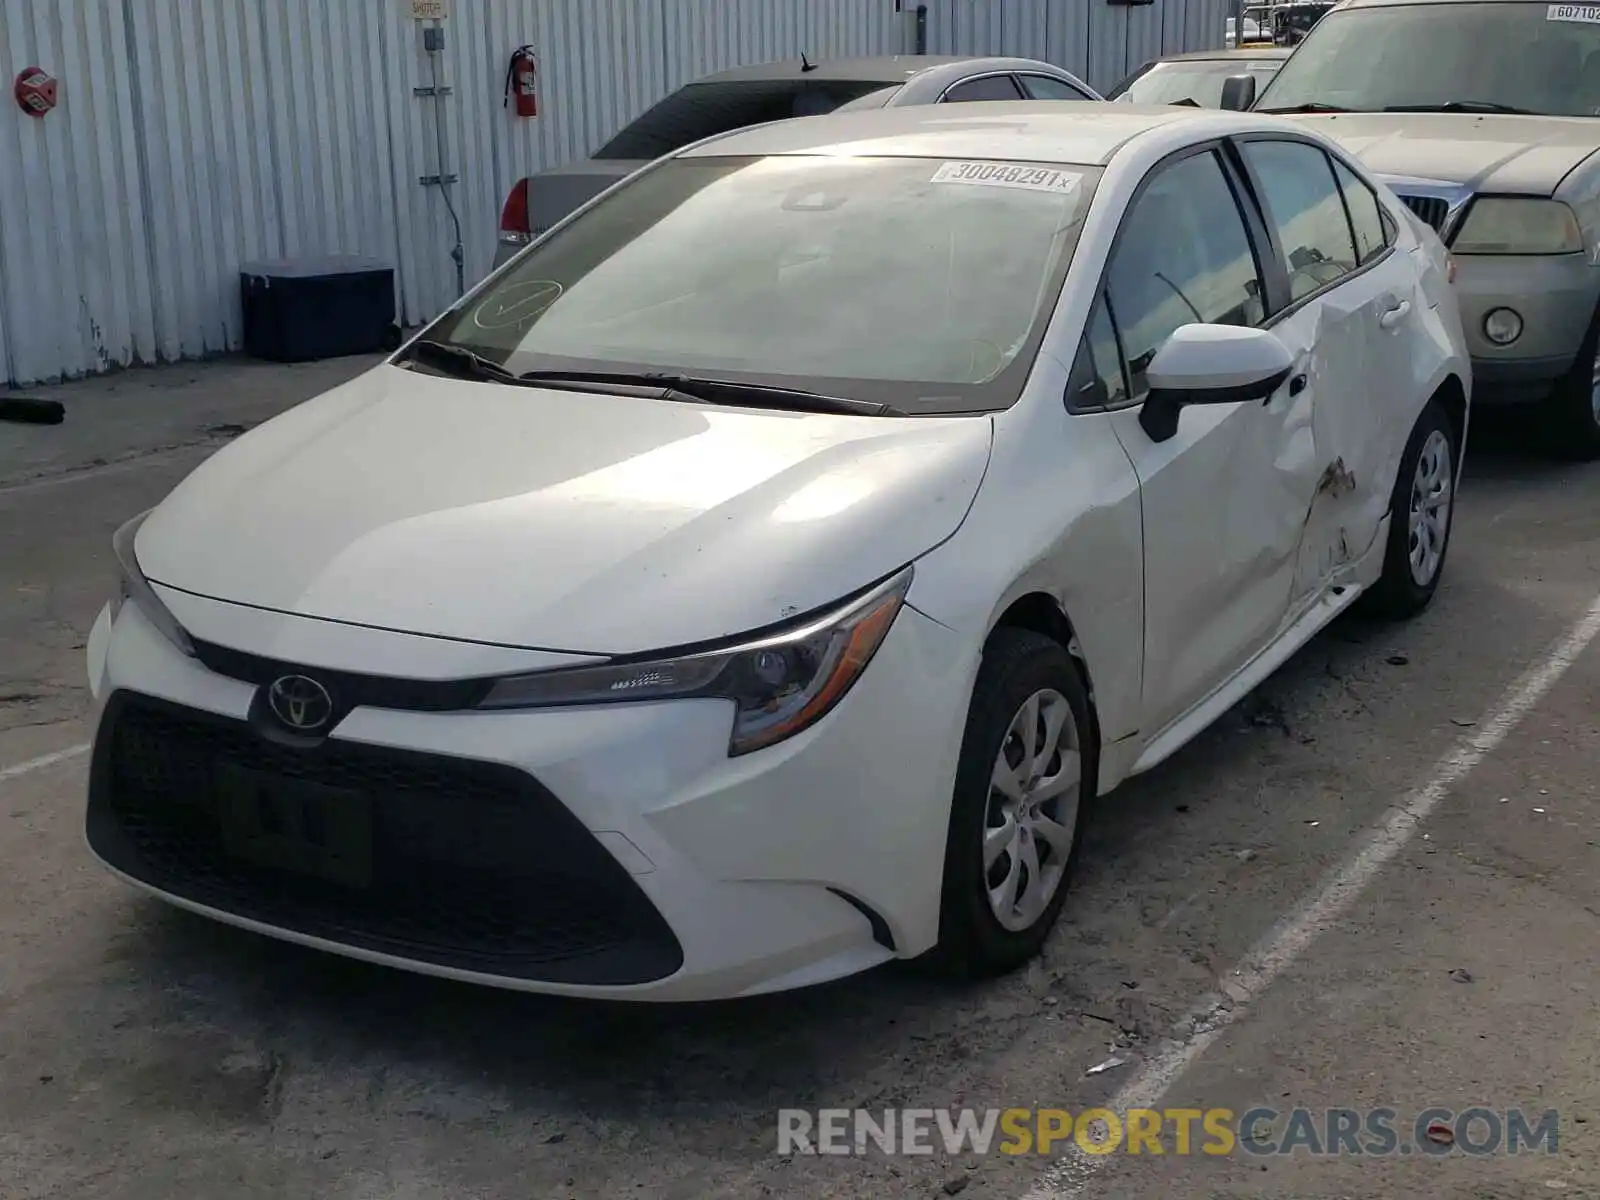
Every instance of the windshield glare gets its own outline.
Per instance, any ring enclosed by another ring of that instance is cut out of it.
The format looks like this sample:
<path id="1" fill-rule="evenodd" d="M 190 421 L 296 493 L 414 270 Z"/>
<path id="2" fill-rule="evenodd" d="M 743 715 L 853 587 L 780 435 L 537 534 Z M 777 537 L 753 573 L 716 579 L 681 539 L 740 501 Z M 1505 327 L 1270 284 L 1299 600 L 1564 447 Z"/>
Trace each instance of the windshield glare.
<path id="1" fill-rule="evenodd" d="M 1256 77 L 1258 87 L 1263 87 L 1279 65 L 1275 62 L 1257 62 L 1241 63 L 1218 60 L 1200 62 L 1159 64 L 1129 84 L 1126 91 L 1116 97 L 1117 101 L 1139 104 L 1169 105 L 1187 99 L 1203 107 L 1218 109 L 1221 105 L 1223 84 L 1230 76 L 1248 73 Z"/>
<path id="2" fill-rule="evenodd" d="M 1259 99 L 1257 109 L 1290 108 L 1314 102 L 1357 111 L 1449 105 L 1453 102 L 1486 103 L 1550 115 L 1600 116 L 1600 25 L 1592 21 L 1593 8 L 1511 1 L 1507 3 L 1438 3 L 1346 9 L 1332 12 L 1318 22 Z"/>
<path id="3" fill-rule="evenodd" d="M 646 171 L 520 257 L 483 292 L 445 316 L 426 336 L 468 348 L 519 373 L 534 370 L 664 371 L 767 383 L 889 403 L 913 413 L 966 412 L 1005 408 L 1018 398 L 1062 283 L 1099 170 L 1064 164 L 975 163 L 913 158 L 778 156 L 674 159 Z"/>

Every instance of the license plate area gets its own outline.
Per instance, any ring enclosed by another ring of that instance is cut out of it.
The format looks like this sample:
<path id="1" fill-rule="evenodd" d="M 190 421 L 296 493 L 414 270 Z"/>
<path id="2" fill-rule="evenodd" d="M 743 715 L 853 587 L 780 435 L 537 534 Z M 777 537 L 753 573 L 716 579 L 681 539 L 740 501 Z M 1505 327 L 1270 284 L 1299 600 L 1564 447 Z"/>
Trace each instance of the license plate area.
<path id="1" fill-rule="evenodd" d="M 352 888 L 367 888 L 372 882 L 372 809 L 370 797 L 364 793 L 252 770 L 229 763 L 218 763 L 215 770 L 218 816 L 224 848 L 231 856 L 256 866 L 318 879 Z"/>

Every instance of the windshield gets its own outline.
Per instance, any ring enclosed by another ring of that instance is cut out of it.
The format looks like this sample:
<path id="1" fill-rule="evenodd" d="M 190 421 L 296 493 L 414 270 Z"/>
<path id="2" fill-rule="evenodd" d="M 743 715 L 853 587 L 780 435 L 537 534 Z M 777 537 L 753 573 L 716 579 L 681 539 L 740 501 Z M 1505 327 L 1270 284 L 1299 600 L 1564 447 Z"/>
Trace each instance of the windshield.
<path id="1" fill-rule="evenodd" d="M 1017 400 L 1061 286 L 1099 170 L 1078 165 L 808 156 L 673 159 L 646 170 L 517 259 L 481 293 L 444 316 L 424 337 L 466 348 L 519 374 L 535 370 L 663 371 L 769 384 L 891 404 L 911 414 L 970 412 L 1005 408 Z"/>
<path id="2" fill-rule="evenodd" d="M 1473 104 L 1505 107 L 1548 115 L 1589 116 L 1600 114 L 1600 15 L 1595 8 L 1512 1 L 1508 3 L 1442 3 L 1341 9 L 1319 20 L 1255 105 L 1264 111 L 1319 103 L 1357 111 Z"/>
<path id="3" fill-rule="evenodd" d="M 1159 63 L 1127 84 L 1126 89 L 1111 97 L 1120 102 L 1139 104 L 1169 105 L 1186 99 L 1206 108 L 1220 108 L 1224 81 L 1230 76 L 1248 73 L 1256 77 L 1258 88 L 1262 88 L 1281 64 L 1277 61 L 1232 61 L 1211 60 Z"/>

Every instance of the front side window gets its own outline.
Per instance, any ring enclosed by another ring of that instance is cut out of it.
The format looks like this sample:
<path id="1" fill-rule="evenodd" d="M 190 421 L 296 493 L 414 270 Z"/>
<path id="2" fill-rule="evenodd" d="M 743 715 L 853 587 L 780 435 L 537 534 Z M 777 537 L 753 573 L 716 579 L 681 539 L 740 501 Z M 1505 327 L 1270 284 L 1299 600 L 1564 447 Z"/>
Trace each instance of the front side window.
<path id="1" fill-rule="evenodd" d="M 1006 407 L 1018 398 L 1067 270 L 1100 171 L 1094 167 L 906 158 L 795 155 L 678 158 L 646 170 L 529 251 L 479 295 L 441 319 L 426 337 L 463 346 L 518 373 L 534 370 L 656 371 L 715 376 L 889 403 L 914 413 L 983 411 Z"/>
<path id="2" fill-rule="evenodd" d="M 1261 186 L 1268 220 L 1275 226 L 1289 275 L 1291 301 L 1298 300 L 1336 281 L 1356 268 L 1357 255 L 1344 205 L 1328 156 L 1316 147 L 1298 141 L 1248 141 L 1241 147 Z"/>
<path id="3" fill-rule="evenodd" d="M 1149 390 L 1144 374 L 1156 352 L 1176 329 L 1191 322 L 1256 326 L 1265 318 L 1262 282 L 1237 199 L 1215 153 L 1206 151 L 1160 169 L 1125 218 L 1108 274 L 1112 315 L 1117 323 L 1135 397 Z"/>
<path id="4" fill-rule="evenodd" d="M 1091 99 L 1081 91 L 1065 81 L 1051 77 L 1032 74 L 1024 74 L 1019 76 L 1020 81 L 1029 98 L 1043 100 L 1085 101 Z"/>
<path id="5" fill-rule="evenodd" d="M 943 97 L 944 102 L 964 102 L 1014 100 L 1023 98 L 1009 75 L 995 75 L 965 81 L 952 87 Z"/>
<path id="6" fill-rule="evenodd" d="M 1075 412 L 1086 412 L 1118 407 L 1127 400 L 1128 395 L 1115 328 L 1103 294 L 1097 298 L 1084 332 L 1069 382 L 1068 408 Z"/>
<path id="7" fill-rule="evenodd" d="M 1270 112 L 1318 104 L 1356 111 L 1518 111 L 1567 116 L 1600 116 L 1600 25 L 1584 16 L 1594 11 L 1583 6 L 1512 2 L 1473 2 L 1358 7 L 1333 11 L 1317 22 L 1262 95 L 1256 107 Z"/>

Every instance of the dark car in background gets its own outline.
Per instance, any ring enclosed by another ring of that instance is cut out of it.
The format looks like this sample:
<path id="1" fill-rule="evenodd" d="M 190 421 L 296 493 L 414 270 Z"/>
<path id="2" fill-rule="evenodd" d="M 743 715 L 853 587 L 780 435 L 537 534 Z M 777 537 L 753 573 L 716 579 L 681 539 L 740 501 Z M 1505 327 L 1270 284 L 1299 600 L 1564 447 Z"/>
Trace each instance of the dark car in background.
<path id="1" fill-rule="evenodd" d="M 1223 83 L 1230 77 L 1246 73 L 1256 76 L 1257 91 L 1263 88 L 1291 51 L 1286 48 L 1260 47 L 1248 49 L 1203 51 L 1165 56 L 1148 61 L 1120 81 L 1107 95 L 1106 99 L 1137 104 L 1191 104 L 1204 108 L 1221 108 Z"/>
<path id="2" fill-rule="evenodd" d="M 1044 61 L 1003 57 L 886 56 L 817 62 L 802 58 L 742 67 L 707 76 L 675 91 L 626 126 L 589 158 L 521 179 L 512 187 L 501 213 L 497 268 L 560 220 L 647 163 L 697 141 L 748 126 L 851 108 L 873 108 L 969 101 L 1040 100 L 1097 101 L 1103 98 L 1078 77 Z"/>
<path id="3" fill-rule="evenodd" d="M 1336 0 L 1291 0 L 1291 2 L 1275 4 L 1271 10 L 1271 28 L 1272 40 L 1275 45 L 1291 47 L 1298 44 L 1323 16 L 1335 7 Z"/>

